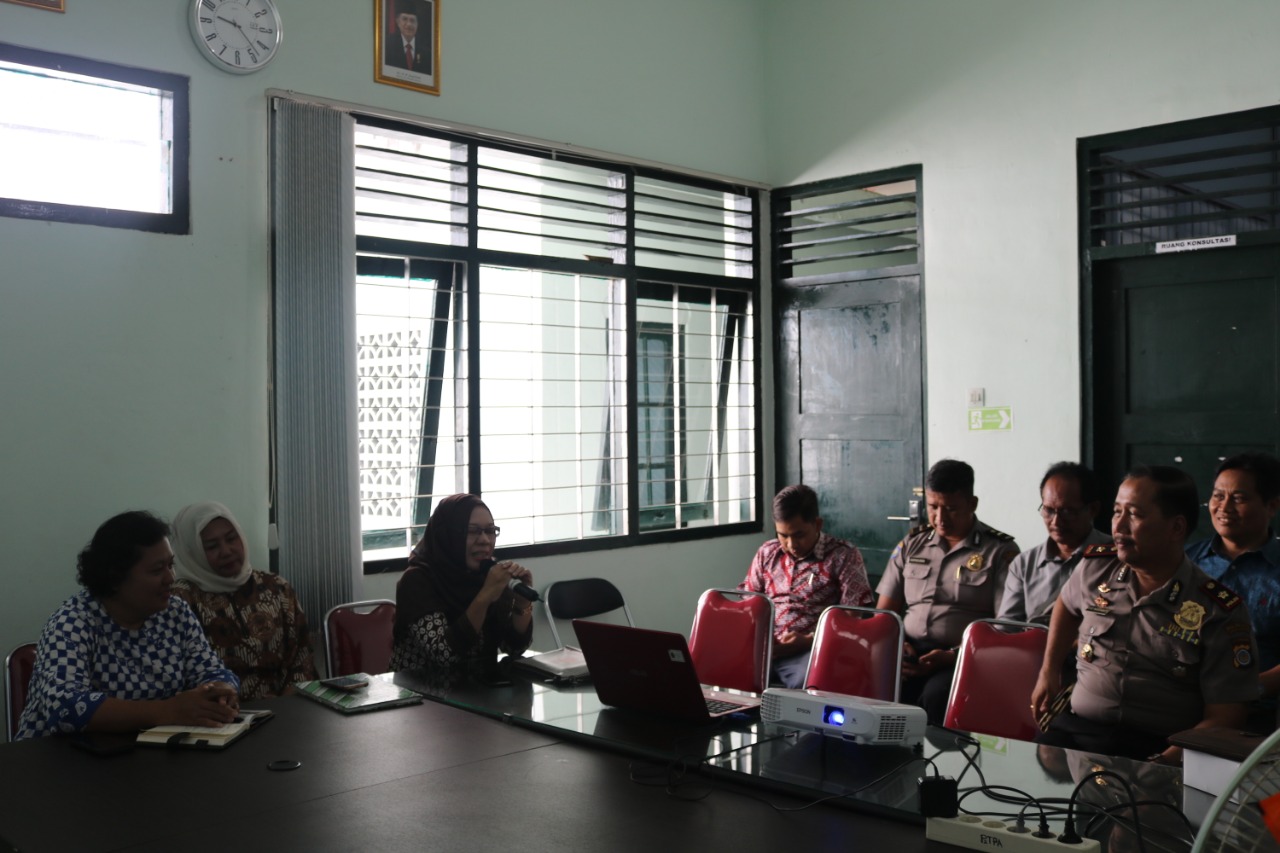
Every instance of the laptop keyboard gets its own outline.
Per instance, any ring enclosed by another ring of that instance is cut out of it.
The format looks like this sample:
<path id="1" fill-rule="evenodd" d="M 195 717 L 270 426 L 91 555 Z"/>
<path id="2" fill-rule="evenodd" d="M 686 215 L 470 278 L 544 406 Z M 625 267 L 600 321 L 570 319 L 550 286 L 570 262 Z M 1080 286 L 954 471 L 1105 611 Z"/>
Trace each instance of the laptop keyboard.
<path id="1" fill-rule="evenodd" d="M 713 699 L 707 699 L 706 702 L 708 712 L 713 715 L 736 710 L 741 710 L 745 707 L 743 704 Z"/>

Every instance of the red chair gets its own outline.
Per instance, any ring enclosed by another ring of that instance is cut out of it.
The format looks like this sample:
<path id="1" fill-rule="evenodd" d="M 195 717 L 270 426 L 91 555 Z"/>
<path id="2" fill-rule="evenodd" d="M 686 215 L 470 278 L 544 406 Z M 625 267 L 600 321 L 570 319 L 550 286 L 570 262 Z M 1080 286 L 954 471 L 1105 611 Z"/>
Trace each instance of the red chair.
<path id="1" fill-rule="evenodd" d="M 390 600 L 381 599 L 354 602 L 337 605 L 326 613 L 324 628 L 327 668 L 329 677 L 359 673 L 377 674 L 388 671 L 392 651 L 396 604 Z"/>
<path id="2" fill-rule="evenodd" d="M 835 605 L 827 608 L 821 615 L 816 627 L 814 641 L 805 678 L 805 687 L 856 696 L 897 702 L 899 698 L 905 632 L 901 617 L 895 612 L 870 608 Z"/>
<path id="3" fill-rule="evenodd" d="M 691 633 L 689 645 L 695 669 L 701 682 L 714 686 L 760 693 L 768 686 L 773 638 L 774 610 L 772 601 L 764 593 L 724 589 L 710 589 L 701 594 Z"/>
<path id="4" fill-rule="evenodd" d="M 12 742 L 16 734 L 20 716 L 26 705 L 29 685 L 33 673 L 36 657 L 36 643 L 27 643 L 19 646 L 10 652 L 5 661 L 5 704 L 8 723 L 7 740 Z"/>
<path id="5" fill-rule="evenodd" d="M 1048 634 L 1046 627 L 1027 623 L 992 620 L 978 620 L 966 628 L 959 653 L 944 723 L 949 728 L 1029 741 L 1040 731 L 1029 703 L 1044 657 Z"/>

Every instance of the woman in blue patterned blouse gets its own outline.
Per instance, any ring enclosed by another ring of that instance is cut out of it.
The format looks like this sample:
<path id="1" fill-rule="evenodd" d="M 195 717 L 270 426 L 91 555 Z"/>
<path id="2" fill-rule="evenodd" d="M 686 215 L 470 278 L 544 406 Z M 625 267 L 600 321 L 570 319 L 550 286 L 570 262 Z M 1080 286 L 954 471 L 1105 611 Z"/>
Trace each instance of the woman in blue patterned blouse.
<path id="1" fill-rule="evenodd" d="M 49 619 L 39 640 L 36 663 L 17 739 L 81 731 L 126 732 L 157 725 L 218 726 L 233 720 L 238 710 L 238 680 L 214 654 L 196 617 L 185 602 L 171 594 L 174 556 L 168 541 L 169 525 L 150 513 L 135 511 L 118 515 L 104 523 L 78 557 L 78 579 L 84 589 L 66 601 Z"/>

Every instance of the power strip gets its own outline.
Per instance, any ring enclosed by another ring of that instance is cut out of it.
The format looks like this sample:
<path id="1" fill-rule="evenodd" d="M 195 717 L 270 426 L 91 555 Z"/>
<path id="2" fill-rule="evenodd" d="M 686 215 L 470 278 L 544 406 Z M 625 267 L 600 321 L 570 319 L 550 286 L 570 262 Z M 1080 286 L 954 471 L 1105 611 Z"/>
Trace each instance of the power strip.
<path id="1" fill-rule="evenodd" d="M 1098 853 L 1101 844 L 1096 840 L 1086 838 L 1077 844 L 1068 844 L 1058 841 L 1056 835 L 1049 838 L 1041 838 L 1034 835 L 1031 828 L 1024 832 L 1014 832 L 1014 825 L 998 820 L 969 815 L 961 815 L 955 818 L 927 817 L 926 835 L 928 839 L 968 849 L 1009 851 L 1015 853 L 1065 853 L 1070 850 L 1076 853 Z"/>

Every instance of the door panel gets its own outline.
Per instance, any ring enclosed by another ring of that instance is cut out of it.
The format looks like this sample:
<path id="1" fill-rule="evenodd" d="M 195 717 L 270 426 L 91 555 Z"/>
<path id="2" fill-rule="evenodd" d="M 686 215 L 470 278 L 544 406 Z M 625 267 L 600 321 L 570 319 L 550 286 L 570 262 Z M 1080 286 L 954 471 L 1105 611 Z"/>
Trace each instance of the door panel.
<path id="1" fill-rule="evenodd" d="M 1098 262 L 1094 268 L 1094 370 L 1097 415 L 1094 422 L 1097 471 L 1113 488 L 1133 464 L 1162 464 L 1180 466 L 1195 478 L 1203 502 L 1207 500 L 1216 466 L 1223 457 L 1251 448 L 1276 453 L 1280 430 L 1277 402 L 1280 397 L 1280 350 L 1278 346 L 1280 250 L 1273 246 L 1253 246 Z M 1204 511 L 1193 539 L 1213 533 Z"/>
<path id="2" fill-rule="evenodd" d="M 826 531 L 857 544 L 873 577 L 882 572 L 891 551 L 910 524 L 886 516 L 905 516 L 912 492 L 921 482 L 923 467 L 922 343 L 919 281 L 915 276 L 789 289 L 777 294 L 779 339 L 777 389 L 779 485 L 803 481 L 818 491 Z"/>

